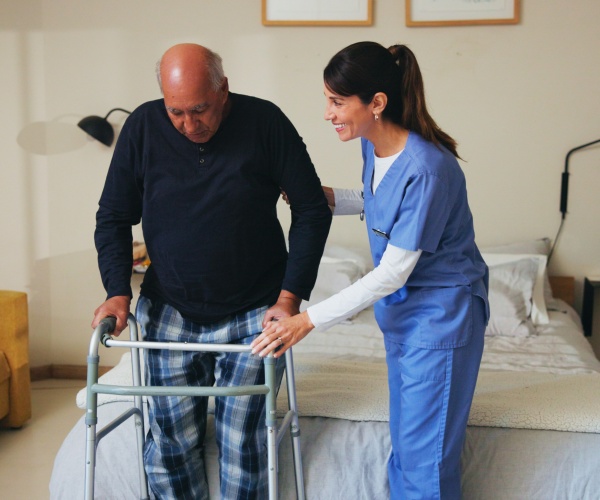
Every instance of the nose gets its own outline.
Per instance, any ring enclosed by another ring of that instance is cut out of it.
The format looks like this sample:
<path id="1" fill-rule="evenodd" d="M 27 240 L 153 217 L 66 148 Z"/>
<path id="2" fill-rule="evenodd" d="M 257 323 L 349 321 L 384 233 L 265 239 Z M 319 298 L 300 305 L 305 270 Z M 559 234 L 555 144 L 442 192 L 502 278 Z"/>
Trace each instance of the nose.
<path id="1" fill-rule="evenodd" d="M 183 123 L 184 129 L 186 133 L 191 133 L 195 131 L 196 126 L 195 121 L 192 114 L 190 113 L 184 113 Z"/>
<path id="2" fill-rule="evenodd" d="M 333 116 L 333 114 L 331 111 L 331 109 L 329 103 L 327 103 L 325 108 L 324 119 L 328 121 L 328 120 L 332 120 Z"/>

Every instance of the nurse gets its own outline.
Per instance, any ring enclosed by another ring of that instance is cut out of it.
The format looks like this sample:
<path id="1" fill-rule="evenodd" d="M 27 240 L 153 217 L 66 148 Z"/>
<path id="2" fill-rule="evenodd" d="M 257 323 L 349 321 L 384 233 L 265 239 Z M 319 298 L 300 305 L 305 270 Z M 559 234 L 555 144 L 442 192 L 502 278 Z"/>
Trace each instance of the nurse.
<path id="1" fill-rule="evenodd" d="M 275 322 L 264 322 L 264 332 L 253 342 L 253 352 L 263 356 L 273 350 L 277 358 L 315 328 L 325 329 L 373 304 L 376 318 L 384 337 L 390 397 L 390 427 L 392 450 L 388 466 L 391 499 L 460 499 L 460 458 L 483 348 L 484 331 L 489 317 L 487 294 L 487 268 L 475 243 L 473 221 L 468 202 L 464 175 L 457 161 L 456 142 L 438 127 L 427 111 L 421 73 L 414 54 L 405 45 L 394 45 L 388 49 L 374 42 L 361 42 L 346 47 L 333 57 L 324 70 L 326 106 L 325 120 L 330 120 L 342 142 L 360 138 L 363 158 L 362 190 L 323 188 L 335 214 L 364 214 L 375 269 L 344 290 L 298 315 Z"/>

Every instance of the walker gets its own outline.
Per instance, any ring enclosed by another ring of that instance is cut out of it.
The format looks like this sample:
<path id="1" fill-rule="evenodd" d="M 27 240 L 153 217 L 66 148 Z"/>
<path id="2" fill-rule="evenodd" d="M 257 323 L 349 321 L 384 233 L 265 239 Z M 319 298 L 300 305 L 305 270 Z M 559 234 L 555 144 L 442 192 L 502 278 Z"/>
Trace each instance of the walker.
<path id="1" fill-rule="evenodd" d="M 305 500 L 304 483 L 300 445 L 300 431 L 298 419 L 292 348 L 288 349 L 285 354 L 286 368 L 285 368 L 289 408 L 279 426 L 276 413 L 276 390 L 275 359 L 272 354 L 264 358 L 265 368 L 265 384 L 229 387 L 173 387 L 143 386 L 140 367 L 140 349 L 162 349 L 186 351 L 225 352 L 251 352 L 250 345 L 196 343 L 152 342 L 139 340 L 137 324 L 134 316 L 130 314 L 128 320 L 130 335 L 129 341 L 115 339 L 109 334 L 115 329 L 116 319 L 110 316 L 102 320 L 92 334 L 87 361 L 87 394 L 85 423 L 86 429 L 85 500 L 92 500 L 94 496 L 96 449 L 101 439 L 129 418 L 133 416 L 136 430 L 140 487 L 140 499 L 149 499 L 147 481 L 143 463 L 143 447 L 145 438 L 142 396 L 236 396 L 265 394 L 266 398 L 266 414 L 268 461 L 269 500 L 278 500 L 278 448 L 285 431 L 289 429 L 291 434 L 297 498 L 301 500 Z M 131 348 L 133 386 L 126 386 L 99 384 L 98 379 L 99 356 L 98 351 L 100 342 L 106 347 Z M 97 397 L 98 393 L 134 396 L 134 405 L 97 432 Z"/>

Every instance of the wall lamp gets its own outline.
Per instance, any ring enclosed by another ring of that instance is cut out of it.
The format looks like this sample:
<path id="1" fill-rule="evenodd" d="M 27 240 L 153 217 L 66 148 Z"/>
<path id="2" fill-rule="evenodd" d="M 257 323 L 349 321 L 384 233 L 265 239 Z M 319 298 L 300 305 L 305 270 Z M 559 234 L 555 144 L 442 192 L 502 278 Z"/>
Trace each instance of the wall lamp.
<path id="1" fill-rule="evenodd" d="M 583 149 L 594 144 L 600 143 L 600 139 L 593 141 L 576 147 L 570 150 L 567 154 L 565 158 L 565 165 L 564 170 L 562 176 L 561 188 L 560 209 L 563 219 L 565 218 L 567 211 L 568 192 L 569 174 L 568 170 L 569 164 L 569 159 L 572 153 L 579 150 Z"/>
<path id="2" fill-rule="evenodd" d="M 562 212 L 561 222 L 552 247 L 548 256 L 548 262 L 549 262 L 558 241 L 559 236 L 561 232 L 567 211 L 569 176 L 570 175 L 568 170 L 569 166 L 569 161 L 571 154 L 579 150 L 586 148 L 595 144 L 600 143 L 600 139 L 575 147 L 569 150 L 565 158 L 565 165 L 561 180 L 560 209 L 561 214 Z"/>
<path id="3" fill-rule="evenodd" d="M 121 108 L 115 108 L 110 110 L 104 118 L 94 115 L 86 117 L 80 120 L 78 124 L 79 127 L 92 137 L 107 146 L 111 146 L 114 139 L 114 130 L 112 125 L 108 122 L 107 118 L 115 111 L 121 111 L 131 115 L 131 112 Z"/>

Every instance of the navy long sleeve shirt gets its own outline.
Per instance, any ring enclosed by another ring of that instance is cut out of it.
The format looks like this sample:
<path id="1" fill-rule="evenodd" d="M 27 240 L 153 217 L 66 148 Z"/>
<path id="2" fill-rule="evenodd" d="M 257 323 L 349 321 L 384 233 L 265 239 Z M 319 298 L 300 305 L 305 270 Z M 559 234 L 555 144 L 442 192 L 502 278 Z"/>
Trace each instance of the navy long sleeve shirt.
<path id="1" fill-rule="evenodd" d="M 315 281 L 319 262 L 331 222 L 331 215 L 317 175 L 302 140 L 289 120 L 274 104 L 257 98 L 230 93 L 232 108 L 215 135 L 205 144 L 193 143 L 177 131 L 169 119 L 162 99 L 143 104 L 129 116 L 118 139 L 99 205 L 95 238 L 100 271 L 108 296 L 131 295 L 132 238 L 131 227 L 141 221 L 151 264 L 144 277 L 141 294 L 161 300 L 176 308 L 184 317 L 203 323 L 217 321 L 235 313 L 274 303 L 282 288 L 308 300 Z M 289 256 L 276 210 L 281 188 L 287 193 L 292 211 L 292 222 L 289 233 Z"/>

